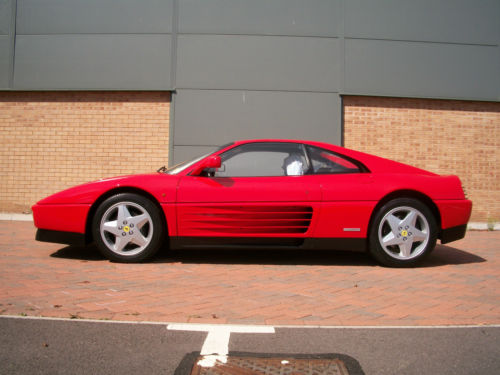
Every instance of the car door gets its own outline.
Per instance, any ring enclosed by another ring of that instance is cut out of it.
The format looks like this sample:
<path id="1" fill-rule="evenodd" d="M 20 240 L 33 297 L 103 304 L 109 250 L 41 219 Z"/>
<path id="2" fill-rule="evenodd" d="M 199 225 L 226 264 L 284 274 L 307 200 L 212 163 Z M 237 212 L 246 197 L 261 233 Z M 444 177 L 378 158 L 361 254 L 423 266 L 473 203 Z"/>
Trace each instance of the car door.
<path id="1" fill-rule="evenodd" d="M 183 176 L 179 182 L 177 196 L 177 213 L 178 237 L 305 237 L 312 230 L 317 214 L 321 195 L 318 182 L 313 176 L 303 175 L 308 167 L 302 144 L 281 142 L 254 142 L 237 146 L 221 154 L 222 167 L 208 176 Z"/>

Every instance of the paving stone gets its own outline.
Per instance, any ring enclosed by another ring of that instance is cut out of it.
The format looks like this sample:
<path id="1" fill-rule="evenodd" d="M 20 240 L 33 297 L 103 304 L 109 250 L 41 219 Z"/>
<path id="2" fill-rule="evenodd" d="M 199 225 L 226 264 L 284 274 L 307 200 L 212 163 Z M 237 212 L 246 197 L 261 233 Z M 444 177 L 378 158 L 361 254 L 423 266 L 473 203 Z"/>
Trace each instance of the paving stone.
<path id="1" fill-rule="evenodd" d="M 500 259 L 499 254 L 500 232 L 468 232 L 466 238 L 446 246 L 440 245 L 420 267 L 411 269 L 396 269 L 380 267 L 364 254 L 293 251 L 262 252 L 249 250 L 234 252 L 213 250 L 201 252 L 193 251 L 162 252 L 153 262 L 140 264 L 120 264 L 108 262 L 99 255 L 95 247 L 79 248 L 34 241 L 35 229 L 30 222 L 2 221 L 0 228 L 0 314 L 146 321 L 295 325 L 373 325 L 500 324 Z"/>

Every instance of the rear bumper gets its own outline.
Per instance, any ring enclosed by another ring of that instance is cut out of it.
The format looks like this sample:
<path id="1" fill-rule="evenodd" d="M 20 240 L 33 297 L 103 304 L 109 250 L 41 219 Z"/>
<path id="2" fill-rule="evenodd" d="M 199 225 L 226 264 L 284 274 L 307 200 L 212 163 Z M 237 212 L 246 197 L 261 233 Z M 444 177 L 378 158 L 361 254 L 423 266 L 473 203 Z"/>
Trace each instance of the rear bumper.
<path id="1" fill-rule="evenodd" d="M 444 244 L 464 238 L 466 233 L 467 225 L 468 224 L 463 224 L 465 225 L 461 225 L 445 229 L 442 230 L 440 235 L 441 243 Z"/>
<path id="2" fill-rule="evenodd" d="M 472 202 L 467 199 L 461 199 L 459 200 L 438 200 L 434 201 L 436 204 L 439 210 L 441 218 L 441 227 L 443 231 L 457 227 L 466 225 L 469 220 L 471 214 L 472 206 Z"/>
<path id="3" fill-rule="evenodd" d="M 38 229 L 36 235 L 36 240 L 44 242 L 49 242 L 56 243 L 73 245 L 82 246 L 86 246 L 86 238 L 85 234 L 81 233 L 70 232 L 58 231 L 54 230 Z"/>

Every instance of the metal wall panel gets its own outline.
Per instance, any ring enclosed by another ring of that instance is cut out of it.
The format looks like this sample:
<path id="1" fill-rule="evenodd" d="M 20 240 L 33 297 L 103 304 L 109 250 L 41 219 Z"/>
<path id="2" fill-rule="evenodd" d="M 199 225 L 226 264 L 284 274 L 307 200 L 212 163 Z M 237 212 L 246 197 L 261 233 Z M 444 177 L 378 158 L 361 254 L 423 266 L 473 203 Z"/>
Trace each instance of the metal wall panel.
<path id="1" fill-rule="evenodd" d="M 14 88 L 19 89 L 156 89 L 170 89 L 169 83 L 171 39 L 169 35 L 144 35 L 40 35 L 36 36 L 18 35 L 16 42 L 16 50 Z"/>
<path id="2" fill-rule="evenodd" d="M 60 0 L 0 0 L 0 36 L 2 40 L 0 82 L 15 82 L 14 89 L 171 89 L 175 88 L 323 92 L 339 92 L 343 94 L 406 96 L 498 100 L 499 60 L 500 26 L 498 19 L 500 4 L 498 0 L 312 0 Z M 5 40 L 12 21 L 11 5 L 17 3 L 17 37 L 15 54 Z M 11 77 L 10 59 L 15 56 L 16 77 Z M 415 41 L 430 42 L 424 46 Z"/>
<path id="3" fill-rule="evenodd" d="M 11 73 L 10 65 L 11 59 L 11 40 L 10 36 L 0 35 L 0 89 L 4 89 L 9 87 L 9 81 Z"/>
<path id="4" fill-rule="evenodd" d="M 496 0 L 417 0 L 347 0 L 345 4 L 345 37 L 415 41 L 422 41 L 479 44 L 499 44 L 500 1 Z"/>
<path id="5" fill-rule="evenodd" d="M 338 90 L 340 52 L 338 39 L 332 38 L 261 36 L 196 35 L 179 35 L 178 42 L 177 87 L 184 88 L 272 90 L 313 91 L 334 92 Z"/>
<path id="6" fill-rule="evenodd" d="M 11 75 L 11 64 L 13 49 L 12 39 L 10 34 L 11 24 L 13 19 L 12 10 L 12 0 L 0 0 L 0 89 L 7 89 L 9 86 Z"/>
<path id="7" fill-rule="evenodd" d="M 174 154 L 173 160 L 169 161 L 169 165 L 173 165 L 195 158 L 195 157 L 210 153 L 216 150 L 217 146 L 173 146 L 173 156 Z"/>
<path id="8" fill-rule="evenodd" d="M 54 0 L 47 1 L 32 0 L 18 0 L 17 11 L 17 34 L 78 34 L 109 33 L 113 34 L 128 33 L 170 33 L 172 28 L 172 6 L 173 0 Z"/>
<path id="9" fill-rule="evenodd" d="M 320 36 L 338 36 L 340 25 L 340 0 L 250 0 L 179 0 L 179 32 L 186 33 L 231 34 L 264 35 Z"/>
<path id="10" fill-rule="evenodd" d="M 488 46 L 406 42 L 374 40 L 360 40 L 345 40 L 345 93 L 351 93 L 365 95 L 379 95 L 394 96 L 489 100 L 500 100 L 500 49 L 495 46 Z"/>
<path id="11" fill-rule="evenodd" d="M 11 9 L 11 4 L 12 0 L 0 0 L 0 35 L 8 35 L 10 30 L 11 18 L 12 14 Z"/>
<path id="12" fill-rule="evenodd" d="M 176 95 L 175 102 L 175 117 L 174 146 L 189 145 L 220 145 L 238 139 L 261 138 L 284 138 L 321 140 L 340 144 L 341 137 L 340 126 L 340 98 L 338 94 L 332 93 L 312 93 L 290 92 L 257 91 L 207 90 L 179 90 Z"/>

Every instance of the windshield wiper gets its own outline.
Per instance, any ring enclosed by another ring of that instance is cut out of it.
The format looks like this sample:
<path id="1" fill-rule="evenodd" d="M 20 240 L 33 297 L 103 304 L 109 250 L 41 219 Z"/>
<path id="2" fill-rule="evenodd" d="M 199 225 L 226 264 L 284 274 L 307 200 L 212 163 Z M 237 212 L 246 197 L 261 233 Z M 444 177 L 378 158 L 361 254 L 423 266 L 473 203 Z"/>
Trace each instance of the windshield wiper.
<path id="1" fill-rule="evenodd" d="M 157 171 L 158 173 L 163 172 L 164 174 L 167 170 L 166 166 L 164 166 L 160 167 Z"/>

